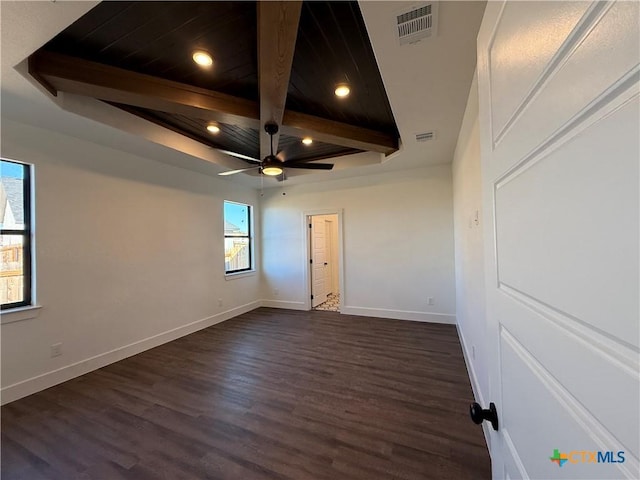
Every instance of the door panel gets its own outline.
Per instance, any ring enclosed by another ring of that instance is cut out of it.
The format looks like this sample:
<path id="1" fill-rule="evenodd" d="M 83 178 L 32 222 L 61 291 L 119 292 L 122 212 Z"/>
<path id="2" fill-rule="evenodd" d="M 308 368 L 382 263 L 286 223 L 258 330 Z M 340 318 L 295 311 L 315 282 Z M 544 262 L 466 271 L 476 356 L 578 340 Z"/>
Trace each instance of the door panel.
<path id="1" fill-rule="evenodd" d="M 501 333 L 501 349 L 503 360 L 502 380 L 503 384 L 503 418 L 521 418 L 528 413 L 532 413 L 531 422 L 535 422 L 536 428 L 522 422 L 513 422 L 502 433 L 507 436 L 505 452 L 514 471 L 509 472 L 513 478 L 552 479 L 559 478 L 582 479 L 616 479 L 625 478 L 625 471 L 614 465 L 586 463 L 568 464 L 560 467 L 549 459 L 556 447 L 563 452 L 609 450 L 608 446 L 602 444 L 603 439 L 609 446 L 614 439 L 607 437 L 600 440 L 591 433 L 602 428 L 572 394 L 546 370 L 544 366 L 507 330 L 503 329 Z"/>
<path id="2" fill-rule="evenodd" d="M 324 218 L 320 216 L 311 216 L 311 222 L 312 228 L 311 237 L 312 263 L 311 267 L 312 277 L 312 307 L 315 307 L 327 300 L 328 291 L 326 275 L 327 249 L 326 245 L 327 241 Z"/>
<path id="3" fill-rule="evenodd" d="M 602 437 L 602 444 L 606 444 L 602 435 L 610 437 L 616 436 L 626 451 L 638 458 L 638 431 L 632 427 L 639 425 L 639 386 L 637 376 L 637 356 L 618 342 L 582 326 L 577 322 L 562 316 L 555 310 L 542 306 L 536 301 L 505 289 L 500 290 L 506 298 L 499 306 L 503 320 L 501 324 L 501 352 L 504 338 L 507 333 L 513 344 L 525 345 L 526 352 L 540 366 L 539 371 L 558 382 L 563 391 L 592 416 L 591 422 L 596 422 L 600 425 L 593 434 L 597 438 Z M 559 424 L 554 422 L 543 429 L 548 410 L 540 408 L 526 414 L 527 422 L 519 423 L 521 417 L 515 416 L 513 424 L 523 426 L 529 435 L 531 425 L 536 425 L 547 437 L 551 433 L 555 434 Z M 503 427 L 510 427 L 508 414 L 504 412 Z M 502 369 L 514 366 L 502 359 Z M 523 390 L 528 390 L 532 385 L 522 385 Z M 503 385 L 503 395 L 507 394 L 508 388 Z M 507 400 L 503 397 L 504 407 L 508 406 Z M 575 415 L 572 411 L 564 413 L 570 416 Z M 616 392 L 613 396 L 602 392 Z"/>
<path id="4" fill-rule="evenodd" d="M 497 259 L 499 282 L 559 311 L 565 315 L 625 342 L 638 346 L 640 332 L 637 318 L 630 315 L 638 311 L 637 274 L 639 236 L 638 218 L 632 216 L 637 206 L 638 161 L 640 150 L 637 134 L 640 130 L 637 99 L 632 99 L 570 139 L 554 151 L 549 151 L 515 170 L 496 184 L 495 200 L 496 233 L 499 250 Z M 603 168 L 603 160 L 611 157 L 615 151 L 627 152 L 615 158 L 615 168 Z M 610 288 L 612 279 L 619 279 L 619 288 Z"/>
<path id="5" fill-rule="evenodd" d="M 536 81 L 543 74 L 545 69 L 569 34 L 576 26 L 589 7 L 589 2 L 527 2 L 522 5 L 506 5 L 490 51 L 490 59 L 492 96 L 499 95 L 504 99 L 492 108 L 492 118 L 495 134 L 494 140 L 499 137 L 521 107 L 521 102 L 533 88 Z M 514 73 L 514 62 L 518 62 L 516 75 Z M 552 23 L 547 22 L 549 18 L 557 19 Z M 519 37 L 519 41 L 511 40 Z M 528 37 L 522 38 L 525 33 Z"/>
<path id="6" fill-rule="evenodd" d="M 545 148 L 544 140 L 554 140 L 579 123 L 618 93 L 619 89 L 625 89 L 637 83 L 638 61 L 640 54 L 640 44 L 631 31 L 637 28 L 638 2 L 596 2 L 591 6 L 543 72 L 535 79 L 526 67 L 527 59 L 493 66 L 488 73 L 491 78 L 511 76 L 514 82 L 532 83 L 531 88 L 515 101 L 518 105 L 511 115 L 506 132 L 500 124 L 490 124 L 495 162 L 500 162 L 505 167 L 513 165 L 515 159 L 522 158 L 540 148 Z M 529 44 L 530 50 L 545 49 L 546 36 L 541 35 L 536 42 Z M 492 106 L 507 102 L 507 91 L 492 94 L 496 99 Z M 520 2 L 507 3 L 505 10 L 519 10 Z M 524 32 L 521 38 L 515 36 L 511 40 L 515 43 L 530 40 Z M 510 139 L 508 147 L 498 148 L 499 142 Z M 547 17 L 546 22 L 553 28 L 557 19 Z M 504 19 L 498 26 L 496 36 L 505 25 Z M 625 52 L 625 55 L 612 55 L 611 52 Z M 555 4 L 563 4 L 572 2 L 549 2 Z"/>
<path id="7" fill-rule="evenodd" d="M 489 228 L 485 229 L 488 333 L 492 355 L 490 372 L 491 400 L 497 403 L 501 428 L 491 438 L 494 478 L 639 478 L 640 384 L 639 363 L 639 196 L 639 42 L 639 2 L 541 2 L 488 3 L 478 42 L 478 71 L 484 206 Z M 555 448 L 564 453 L 575 451 L 624 451 L 625 463 L 584 463 L 575 455 L 561 467 L 550 460 Z"/>

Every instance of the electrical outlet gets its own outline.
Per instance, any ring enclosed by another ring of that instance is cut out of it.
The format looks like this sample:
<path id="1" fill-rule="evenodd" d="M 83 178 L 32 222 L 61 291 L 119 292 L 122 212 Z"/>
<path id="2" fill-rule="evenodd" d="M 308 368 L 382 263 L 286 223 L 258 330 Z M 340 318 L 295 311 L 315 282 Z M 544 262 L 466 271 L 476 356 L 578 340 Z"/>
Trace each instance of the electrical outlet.
<path id="1" fill-rule="evenodd" d="M 428 297 L 427 300 L 427 304 L 430 305 L 434 305 L 434 298 L 432 297 Z"/>
<path id="2" fill-rule="evenodd" d="M 50 353 L 52 358 L 55 357 L 62 355 L 62 343 L 57 343 L 52 345 L 51 345 L 50 349 L 51 349 Z"/>
<path id="3" fill-rule="evenodd" d="M 218 306 L 221 307 L 223 306 L 223 301 L 220 297 L 218 300 Z"/>

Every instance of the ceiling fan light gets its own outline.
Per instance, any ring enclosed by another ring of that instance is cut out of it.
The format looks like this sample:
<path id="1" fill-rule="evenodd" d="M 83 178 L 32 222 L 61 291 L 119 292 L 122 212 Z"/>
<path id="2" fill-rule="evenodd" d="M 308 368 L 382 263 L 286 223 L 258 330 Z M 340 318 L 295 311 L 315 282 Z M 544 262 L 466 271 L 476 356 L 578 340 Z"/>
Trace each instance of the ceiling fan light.
<path id="1" fill-rule="evenodd" d="M 312 138 L 308 137 L 306 137 L 302 139 L 302 143 L 307 146 L 312 144 L 313 142 Z"/>
<path id="2" fill-rule="evenodd" d="M 213 59 L 210 54 L 206 52 L 201 50 L 193 51 L 192 57 L 193 61 L 197 64 L 203 67 L 210 67 L 213 63 Z"/>
<path id="3" fill-rule="evenodd" d="M 350 88 L 346 83 L 337 84 L 334 92 L 337 97 L 342 98 L 347 97 L 350 93 Z"/>
<path id="4" fill-rule="evenodd" d="M 218 134 L 220 131 L 220 127 L 216 124 L 209 124 L 206 128 L 210 133 L 214 134 Z"/>
<path id="5" fill-rule="evenodd" d="M 282 174 L 283 170 L 279 167 L 274 165 L 269 165 L 262 168 L 262 173 L 268 176 L 277 176 L 281 174 Z"/>

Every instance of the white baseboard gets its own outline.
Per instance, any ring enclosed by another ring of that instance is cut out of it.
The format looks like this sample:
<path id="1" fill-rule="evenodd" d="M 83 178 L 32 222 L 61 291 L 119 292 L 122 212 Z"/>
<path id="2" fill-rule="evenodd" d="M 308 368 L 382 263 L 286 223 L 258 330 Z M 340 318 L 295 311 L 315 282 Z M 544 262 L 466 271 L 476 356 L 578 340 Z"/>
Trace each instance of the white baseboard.
<path id="1" fill-rule="evenodd" d="M 479 384 L 477 375 L 473 364 L 470 360 L 470 357 L 466 342 L 458 324 L 456 322 L 456 327 L 461 345 L 464 359 L 470 379 L 471 386 L 475 401 L 480 404 L 484 408 L 488 408 L 483 395 Z M 487 422 L 483 422 L 481 426 L 490 455 L 491 455 L 491 446 L 490 435 Z"/>
<path id="2" fill-rule="evenodd" d="M 455 315 L 449 314 L 444 314 L 425 312 L 410 311 L 370 308 L 365 307 L 341 306 L 339 313 L 353 315 L 406 320 L 433 323 L 456 324 Z"/>
<path id="3" fill-rule="evenodd" d="M 261 306 L 265 307 L 276 308 L 288 309 L 293 310 L 307 310 L 306 304 L 304 302 L 290 301 L 273 300 L 269 299 L 263 299 L 261 302 Z"/>
<path id="4" fill-rule="evenodd" d="M 100 368 L 168 342 L 232 318 L 259 307 L 263 304 L 258 300 L 229 310 L 152 336 L 92 357 L 5 387 L 0 390 L 0 404 L 5 404 L 32 394 Z"/>

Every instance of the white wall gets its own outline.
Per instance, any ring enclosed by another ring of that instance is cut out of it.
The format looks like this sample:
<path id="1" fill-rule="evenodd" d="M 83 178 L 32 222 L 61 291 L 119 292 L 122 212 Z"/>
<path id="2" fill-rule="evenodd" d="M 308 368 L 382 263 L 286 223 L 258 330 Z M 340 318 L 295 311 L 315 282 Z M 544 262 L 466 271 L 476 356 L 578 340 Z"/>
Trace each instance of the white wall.
<path id="1" fill-rule="evenodd" d="M 42 307 L 37 318 L 4 324 L 10 316 L 4 316 L 1 328 L 2 364 L 2 401 L 7 402 L 256 307 L 260 298 L 259 274 L 225 281 L 224 272 L 222 203 L 224 199 L 258 205 L 259 197 L 253 189 L 56 133 L 2 120 L 2 157 L 35 164 L 37 274 L 37 301 Z M 62 356 L 50 358 L 50 345 L 62 342 Z"/>
<path id="2" fill-rule="evenodd" d="M 263 295 L 269 305 L 304 309 L 307 280 L 306 274 L 307 251 L 304 214 L 317 211 L 343 210 L 344 296 L 341 309 L 342 313 L 453 323 L 455 312 L 451 170 L 449 165 L 444 165 L 313 184 L 278 188 L 265 191 L 262 203 L 263 234 L 262 241 L 264 290 Z M 434 305 L 427 305 L 427 297 L 434 297 Z"/>
<path id="3" fill-rule="evenodd" d="M 455 247 L 456 311 L 458 327 L 475 395 L 478 402 L 484 405 L 484 399 L 488 398 L 488 368 L 486 334 L 483 240 L 482 197 L 480 159 L 480 143 L 478 117 L 478 97 L 477 78 L 474 74 L 474 78 L 470 91 L 467 105 L 452 164 L 453 180 Z"/>

